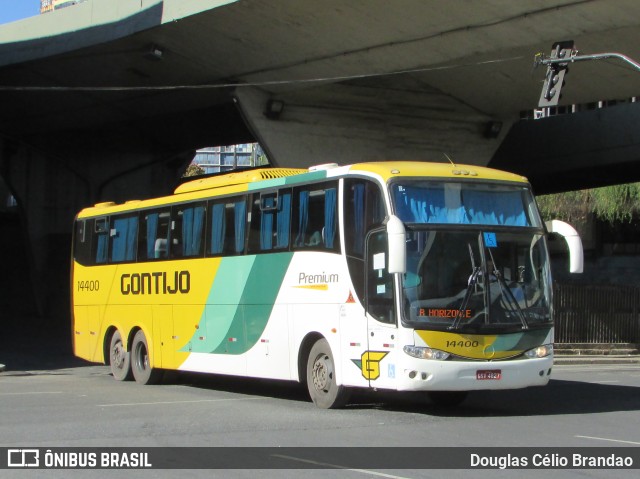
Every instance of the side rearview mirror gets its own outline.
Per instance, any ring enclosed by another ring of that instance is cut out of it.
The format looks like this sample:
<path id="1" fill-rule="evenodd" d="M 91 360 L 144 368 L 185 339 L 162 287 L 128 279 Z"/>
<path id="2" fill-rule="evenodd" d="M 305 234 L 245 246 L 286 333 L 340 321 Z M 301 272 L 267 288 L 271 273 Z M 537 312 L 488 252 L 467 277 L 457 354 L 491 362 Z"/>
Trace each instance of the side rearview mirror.
<path id="1" fill-rule="evenodd" d="M 392 215 L 387 218 L 386 226 L 388 239 L 389 255 L 388 272 L 392 274 L 397 273 L 406 273 L 406 233 L 404 225 L 400 219 L 396 215 Z"/>
<path id="2" fill-rule="evenodd" d="M 579 235 L 573 227 L 567 223 L 559 220 L 552 220 L 545 223 L 547 229 L 549 233 L 555 233 L 565 238 L 568 247 L 570 263 L 569 272 L 572 273 L 582 273 L 583 271 L 584 256 L 582 243 Z"/>

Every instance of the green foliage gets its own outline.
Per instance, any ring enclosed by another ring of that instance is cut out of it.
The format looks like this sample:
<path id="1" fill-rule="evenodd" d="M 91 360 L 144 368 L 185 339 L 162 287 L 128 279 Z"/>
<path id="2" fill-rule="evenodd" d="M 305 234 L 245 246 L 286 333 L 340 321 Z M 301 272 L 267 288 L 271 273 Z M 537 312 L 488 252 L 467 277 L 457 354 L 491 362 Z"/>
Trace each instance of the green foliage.
<path id="1" fill-rule="evenodd" d="M 187 168 L 184 174 L 183 173 L 183 177 L 188 177 L 201 175 L 205 174 L 205 170 L 201 167 L 195 163 L 191 163 Z"/>
<path id="2" fill-rule="evenodd" d="M 269 165 L 269 161 L 266 155 L 264 153 L 256 158 L 256 162 L 255 166 L 264 166 Z"/>
<path id="3" fill-rule="evenodd" d="M 631 221 L 635 215 L 640 214 L 640 183 L 628 183 L 630 184 L 617 185 L 587 190 L 575 191 L 536 197 L 542 215 L 545 220 L 558 219 L 569 221 L 579 221 L 584 219 L 591 213 L 595 214 L 597 218 L 608 222 L 621 221 Z"/>

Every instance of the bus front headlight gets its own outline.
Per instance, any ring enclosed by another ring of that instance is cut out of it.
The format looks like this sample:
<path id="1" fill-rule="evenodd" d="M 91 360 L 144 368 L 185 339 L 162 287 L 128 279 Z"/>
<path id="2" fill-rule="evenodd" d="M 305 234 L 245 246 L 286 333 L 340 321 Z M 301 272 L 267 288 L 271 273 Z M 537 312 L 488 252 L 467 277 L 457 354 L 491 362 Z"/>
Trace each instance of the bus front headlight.
<path id="1" fill-rule="evenodd" d="M 542 358 L 551 355 L 553 352 L 553 344 L 545 344 L 547 345 L 542 345 L 532 349 L 525 352 L 525 356 L 529 358 Z"/>
<path id="2" fill-rule="evenodd" d="M 439 350 L 431 348 L 426 347 L 422 347 L 410 345 L 406 345 L 403 347 L 403 351 L 410 356 L 421 359 L 445 360 L 449 357 L 449 353 Z"/>

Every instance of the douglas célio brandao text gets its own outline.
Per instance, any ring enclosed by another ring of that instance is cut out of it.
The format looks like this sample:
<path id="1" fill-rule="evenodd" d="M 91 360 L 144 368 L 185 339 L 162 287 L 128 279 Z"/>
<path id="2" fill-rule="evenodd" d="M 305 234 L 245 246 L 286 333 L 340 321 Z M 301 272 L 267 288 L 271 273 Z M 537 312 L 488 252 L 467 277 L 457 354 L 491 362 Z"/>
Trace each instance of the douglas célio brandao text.
<path id="1" fill-rule="evenodd" d="M 508 453 L 503 455 L 485 455 L 474 453 L 470 454 L 470 468 L 506 469 L 513 468 L 525 468 L 529 469 L 536 468 L 634 468 L 634 458 L 623 454 L 611 453 L 600 455 L 595 454 L 589 455 L 574 452 L 565 454 L 557 453 L 534 453 L 522 455 Z"/>

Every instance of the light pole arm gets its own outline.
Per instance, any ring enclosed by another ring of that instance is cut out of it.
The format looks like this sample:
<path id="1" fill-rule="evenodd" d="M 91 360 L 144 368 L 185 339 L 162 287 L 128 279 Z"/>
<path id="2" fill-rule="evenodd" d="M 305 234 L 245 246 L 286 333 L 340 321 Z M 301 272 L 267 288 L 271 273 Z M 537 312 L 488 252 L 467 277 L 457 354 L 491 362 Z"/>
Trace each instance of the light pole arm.
<path id="1" fill-rule="evenodd" d="M 612 52 L 610 53 L 603 53 L 587 55 L 573 55 L 566 58 L 545 58 L 541 55 L 536 56 L 536 63 L 543 65 L 562 64 L 566 64 L 580 61 L 605 59 L 614 58 L 624 61 L 640 71 L 640 63 L 623 54 Z"/>

